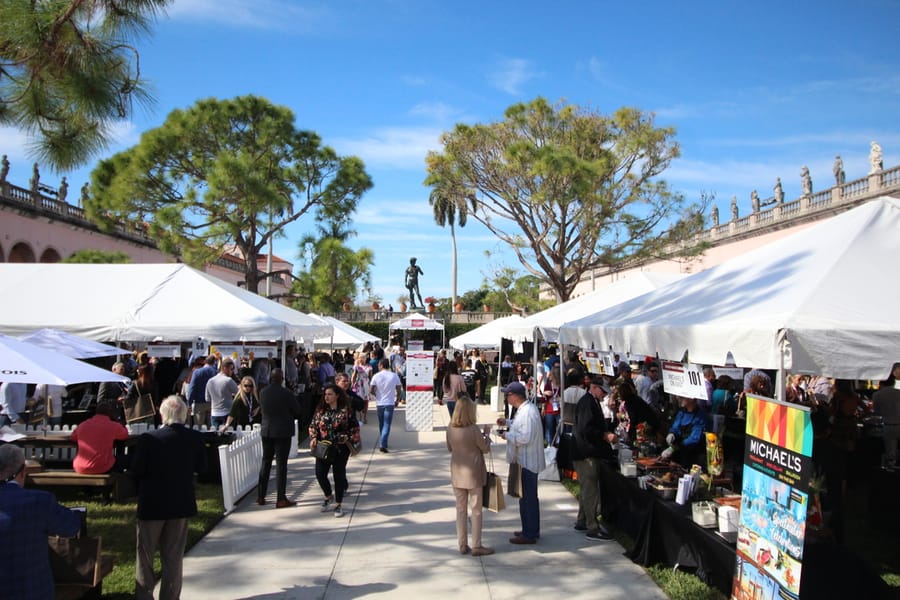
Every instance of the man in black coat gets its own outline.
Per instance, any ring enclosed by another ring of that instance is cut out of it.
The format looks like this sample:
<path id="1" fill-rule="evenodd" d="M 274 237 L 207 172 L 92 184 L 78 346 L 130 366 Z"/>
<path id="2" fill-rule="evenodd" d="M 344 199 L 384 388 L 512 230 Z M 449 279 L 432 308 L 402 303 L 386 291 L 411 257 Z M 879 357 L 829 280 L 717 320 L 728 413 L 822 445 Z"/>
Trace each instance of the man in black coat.
<path id="1" fill-rule="evenodd" d="M 291 442 L 295 429 L 296 417 L 300 416 L 300 406 L 295 395 L 283 385 L 284 377 L 282 369 L 275 369 L 271 372 L 270 383 L 260 394 L 260 403 L 262 416 L 261 433 L 263 450 L 258 483 L 257 504 L 264 506 L 273 458 L 276 460 L 276 479 L 277 493 L 276 508 L 283 508 L 296 505 L 295 501 L 289 500 L 286 495 L 287 463 Z"/>
<path id="2" fill-rule="evenodd" d="M 206 471 L 206 455 L 202 434 L 184 426 L 188 416 L 188 407 L 178 396 L 170 396 L 161 403 L 159 410 L 163 426 L 158 429 L 141 435 L 130 467 L 138 485 L 136 585 L 135 595 L 138 600 L 152 600 L 154 587 L 153 558 L 158 546 L 162 565 L 159 599 L 164 600 L 179 598 L 182 585 L 182 565 L 187 536 L 189 518 L 197 513 L 197 507 L 194 486 L 194 474 Z"/>
<path id="3" fill-rule="evenodd" d="M 575 442 L 573 450 L 574 464 L 580 485 L 579 508 L 575 529 L 581 531 L 586 530 L 586 538 L 592 541 L 607 540 L 613 537 L 598 523 L 600 494 L 599 482 L 600 476 L 600 461 L 611 459 L 614 455 L 611 444 L 617 442 L 615 434 L 607 431 L 606 423 L 601 406 L 605 394 L 602 377 L 596 375 L 591 381 L 588 392 L 576 404 L 573 432 Z"/>

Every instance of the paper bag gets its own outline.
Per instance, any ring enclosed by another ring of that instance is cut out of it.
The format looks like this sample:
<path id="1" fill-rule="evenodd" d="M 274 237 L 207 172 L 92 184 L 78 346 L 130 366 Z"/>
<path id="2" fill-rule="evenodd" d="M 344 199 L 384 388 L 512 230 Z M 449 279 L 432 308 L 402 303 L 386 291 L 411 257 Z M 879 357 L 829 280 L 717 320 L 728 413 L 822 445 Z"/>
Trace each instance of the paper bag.
<path id="1" fill-rule="evenodd" d="M 508 494 L 512 497 L 517 498 L 521 498 L 523 493 L 522 480 L 522 468 L 520 464 L 515 462 L 509 464 L 508 479 Z"/>
<path id="2" fill-rule="evenodd" d="M 483 489 L 483 493 L 482 506 L 493 512 L 498 512 L 506 507 L 501 478 L 492 472 L 487 472 L 487 481 Z"/>

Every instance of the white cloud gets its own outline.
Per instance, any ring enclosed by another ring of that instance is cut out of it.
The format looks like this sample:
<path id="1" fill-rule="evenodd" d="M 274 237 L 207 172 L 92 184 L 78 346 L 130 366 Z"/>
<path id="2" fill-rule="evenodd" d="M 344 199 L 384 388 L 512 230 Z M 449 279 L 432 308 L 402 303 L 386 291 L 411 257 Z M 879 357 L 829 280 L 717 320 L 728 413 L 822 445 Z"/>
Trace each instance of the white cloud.
<path id="1" fill-rule="evenodd" d="M 518 58 L 503 59 L 496 70 L 487 76 L 492 85 L 505 92 L 512 95 L 518 95 L 521 90 L 521 86 L 531 80 L 541 76 L 541 72 L 535 71 L 530 60 Z"/>
<path id="2" fill-rule="evenodd" d="M 425 165 L 424 160 L 428 151 L 440 149 L 439 137 L 443 132 L 441 128 L 413 126 L 415 127 L 388 127 L 379 129 L 369 136 L 360 139 L 340 138 L 333 140 L 332 145 L 342 154 L 356 155 L 362 158 L 367 166 L 377 166 L 420 170 L 424 173 Z"/>
<path id="3" fill-rule="evenodd" d="M 408 113 L 413 116 L 428 118 L 440 123 L 445 123 L 459 117 L 463 112 L 453 107 L 442 102 L 423 102 L 413 106 Z"/>
<path id="4" fill-rule="evenodd" d="M 315 6 L 305 2 L 302 6 L 298 3 L 281 0 L 178 0 L 165 11 L 172 19 L 196 22 L 215 23 L 245 28 L 284 30 L 309 32 L 328 14 L 325 6 Z"/>

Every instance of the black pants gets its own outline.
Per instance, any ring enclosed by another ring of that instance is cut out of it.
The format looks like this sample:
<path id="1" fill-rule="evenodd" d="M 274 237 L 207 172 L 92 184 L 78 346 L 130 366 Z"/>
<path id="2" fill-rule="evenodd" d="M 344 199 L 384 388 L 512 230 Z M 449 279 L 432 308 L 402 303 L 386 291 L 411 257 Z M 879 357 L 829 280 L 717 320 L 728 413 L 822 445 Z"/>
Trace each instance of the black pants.
<path id="1" fill-rule="evenodd" d="M 286 498 L 287 463 L 292 438 L 280 438 L 262 437 L 262 457 L 259 475 L 258 488 L 258 499 L 264 499 L 267 492 L 268 481 L 270 476 L 273 458 L 276 460 L 276 475 L 277 499 Z"/>
<path id="2" fill-rule="evenodd" d="M 339 504 L 342 503 L 344 494 L 349 486 L 346 475 L 346 468 L 350 454 L 349 450 L 343 443 L 337 446 L 337 454 L 333 463 L 329 463 L 317 458 L 315 468 L 316 478 L 325 496 L 327 497 L 332 495 L 332 487 L 328 477 L 328 472 L 333 466 L 334 488 L 335 501 Z"/>

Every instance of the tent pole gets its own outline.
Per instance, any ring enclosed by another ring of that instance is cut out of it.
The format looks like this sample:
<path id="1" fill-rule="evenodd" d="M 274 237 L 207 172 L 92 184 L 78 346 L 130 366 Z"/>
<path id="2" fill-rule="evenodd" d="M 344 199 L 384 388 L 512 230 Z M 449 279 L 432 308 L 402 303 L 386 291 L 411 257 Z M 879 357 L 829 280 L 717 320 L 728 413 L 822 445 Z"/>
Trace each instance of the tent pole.
<path id="1" fill-rule="evenodd" d="M 785 391 L 786 387 L 785 382 L 785 358 L 786 342 L 784 330 L 781 330 L 778 335 L 779 341 L 779 366 L 776 378 L 776 388 L 774 396 L 776 400 L 783 402 L 785 401 Z"/>

